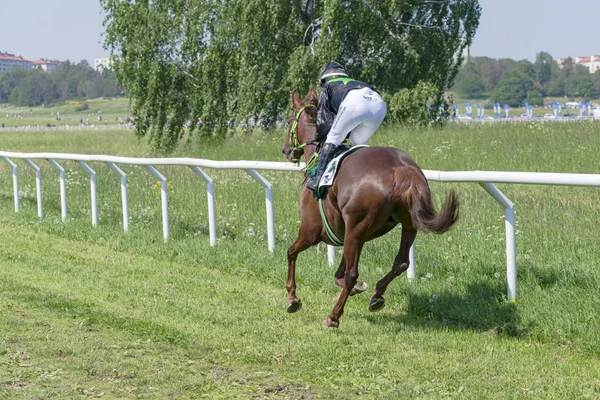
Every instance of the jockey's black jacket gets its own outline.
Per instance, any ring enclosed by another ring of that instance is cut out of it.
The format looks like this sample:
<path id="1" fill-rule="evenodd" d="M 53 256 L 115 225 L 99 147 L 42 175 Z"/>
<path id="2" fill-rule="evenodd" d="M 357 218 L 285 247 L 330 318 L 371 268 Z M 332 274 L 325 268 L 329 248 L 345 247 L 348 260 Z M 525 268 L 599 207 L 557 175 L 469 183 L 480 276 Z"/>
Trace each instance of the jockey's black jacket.
<path id="1" fill-rule="evenodd" d="M 334 119 L 337 114 L 341 104 L 351 90 L 368 88 L 379 93 L 376 89 L 365 83 L 347 78 L 334 78 L 325 83 L 321 88 L 318 101 L 317 128 L 317 135 L 316 139 L 319 141 L 324 141 L 332 126 Z"/>

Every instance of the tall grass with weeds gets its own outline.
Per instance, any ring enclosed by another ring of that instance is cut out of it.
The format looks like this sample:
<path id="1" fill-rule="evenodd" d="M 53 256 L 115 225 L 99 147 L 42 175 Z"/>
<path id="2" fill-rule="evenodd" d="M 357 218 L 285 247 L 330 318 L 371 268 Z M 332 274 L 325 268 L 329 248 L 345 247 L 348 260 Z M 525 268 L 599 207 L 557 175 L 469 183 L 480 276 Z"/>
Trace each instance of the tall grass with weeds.
<path id="1" fill-rule="evenodd" d="M 205 169 L 216 184 L 218 244 L 209 247 L 205 184 L 187 167 L 158 167 L 170 182 L 171 241 L 163 244 L 160 201 L 155 179 L 144 168 L 124 165 L 130 187 L 130 234 L 122 231 L 119 177 L 101 163 L 90 163 L 98 174 L 99 227 L 91 227 L 89 178 L 75 162 L 66 162 L 69 219 L 61 222 L 58 174 L 43 160 L 44 219 L 37 218 L 34 172 L 19 161 L 20 168 L 21 212 L 13 213 L 11 169 L 0 164 L 0 373 L 0 398 L 292 398 L 507 398 L 597 398 L 600 394 L 600 284 L 598 237 L 598 189 L 525 185 L 497 185 L 516 203 L 518 290 L 517 304 L 507 303 L 503 209 L 475 184 L 453 184 L 462 200 L 461 218 L 453 230 L 443 236 L 417 235 L 417 279 L 410 284 L 403 275 L 387 289 L 387 308 L 376 314 L 367 312 L 368 295 L 351 297 L 339 330 L 324 330 L 320 324 L 339 296 L 323 245 L 300 254 L 297 269 L 298 291 L 305 308 L 290 316 L 285 311 L 286 250 L 295 238 L 299 224 L 298 201 L 302 179 L 300 174 L 267 171 L 263 174 L 274 186 L 277 249 L 273 255 L 267 251 L 264 190 L 242 171 Z M 396 146 L 409 152 L 423 169 L 600 173 L 598 123 L 525 123 L 490 125 L 451 125 L 443 129 L 384 128 L 373 137 L 373 145 Z M 133 156 L 153 155 L 128 132 L 70 132 L 3 132 L 0 142 L 2 151 L 88 153 Z M 175 155 L 220 160 L 282 160 L 280 150 L 285 132 L 244 134 L 218 143 L 189 143 Z M 401 241 L 399 229 L 365 246 L 359 269 L 361 278 L 373 286 L 390 268 Z M 440 204 L 450 184 L 431 183 L 435 201 Z"/>

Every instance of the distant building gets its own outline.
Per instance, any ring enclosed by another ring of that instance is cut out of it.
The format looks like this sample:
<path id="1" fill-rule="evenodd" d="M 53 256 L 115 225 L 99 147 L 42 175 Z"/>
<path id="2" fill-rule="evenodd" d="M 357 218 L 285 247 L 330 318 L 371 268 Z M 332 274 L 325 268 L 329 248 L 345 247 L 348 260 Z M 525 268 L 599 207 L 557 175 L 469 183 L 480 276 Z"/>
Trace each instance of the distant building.
<path id="1" fill-rule="evenodd" d="M 34 68 L 38 68 L 43 70 L 47 72 L 51 72 L 55 70 L 60 63 L 60 62 L 56 60 L 52 60 L 41 59 L 37 60 L 33 63 Z"/>
<path id="2" fill-rule="evenodd" d="M 95 58 L 94 61 L 94 69 L 99 72 L 101 72 L 106 69 L 110 70 L 112 68 L 113 60 L 109 57 L 105 57 L 103 58 Z"/>
<path id="3" fill-rule="evenodd" d="M 570 59 L 573 65 L 581 65 L 587 68 L 591 74 L 595 73 L 596 71 L 600 69 L 600 55 L 593 55 L 591 56 L 568 58 L 554 60 L 560 68 L 564 68 L 563 67 L 566 61 Z"/>
<path id="4" fill-rule="evenodd" d="M 12 68 L 19 68 L 25 70 L 30 70 L 33 66 L 32 62 L 21 57 L 6 53 L 0 53 L 0 73 L 5 72 Z"/>

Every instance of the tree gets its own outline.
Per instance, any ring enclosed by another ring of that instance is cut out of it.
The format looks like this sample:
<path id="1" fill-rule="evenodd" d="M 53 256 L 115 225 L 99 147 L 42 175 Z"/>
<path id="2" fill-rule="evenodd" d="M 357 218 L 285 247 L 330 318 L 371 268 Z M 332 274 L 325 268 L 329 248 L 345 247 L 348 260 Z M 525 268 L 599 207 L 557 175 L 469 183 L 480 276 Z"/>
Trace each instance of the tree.
<path id="1" fill-rule="evenodd" d="M 535 80 L 536 76 L 536 72 L 534 66 L 530 61 L 526 60 L 521 60 L 517 62 L 515 70 L 529 77 L 530 80 Z"/>
<path id="2" fill-rule="evenodd" d="M 564 82 L 564 94 L 568 96 L 573 96 L 571 97 L 579 96 L 579 85 L 580 81 L 581 80 L 576 77 L 572 76 L 571 77 L 565 78 L 563 82 Z"/>
<path id="3" fill-rule="evenodd" d="M 481 64 L 480 70 L 480 74 L 484 82 L 487 91 L 492 91 L 497 85 L 501 77 L 503 72 L 497 60 L 493 59 L 487 59 L 486 62 Z"/>
<path id="4" fill-rule="evenodd" d="M 542 93 L 536 90 L 530 90 L 527 94 L 527 102 L 533 105 L 538 106 L 543 106 L 544 104 L 544 97 Z"/>
<path id="5" fill-rule="evenodd" d="M 415 88 L 420 81 L 430 82 L 437 90 L 432 99 L 434 104 L 443 104 L 443 91 L 451 86 L 462 61 L 462 51 L 471 44 L 481 12 L 478 0 L 412 1 L 380 0 L 319 1 L 315 0 L 238 0 L 207 2 L 187 0 L 162 0 L 146 1 L 100 0 L 105 12 L 106 47 L 114 58 L 118 83 L 129 91 L 132 112 L 136 119 L 137 134 L 141 137 L 148 135 L 153 146 L 165 150 L 171 150 L 183 135 L 186 122 L 201 135 L 225 135 L 229 126 L 245 121 L 251 116 L 272 124 L 287 108 L 292 87 L 305 93 L 318 84 L 318 74 L 325 62 L 335 60 L 345 64 L 352 77 L 369 82 L 379 89 L 389 93 Z"/>
<path id="6" fill-rule="evenodd" d="M 560 97 L 564 96 L 565 92 L 565 89 L 564 80 L 557 78 L 549 82 L 544 86 L 545 90 L 546 93 L 551 96 Z"/>
<path id="7" fill-rule="evenodd" d="M 87 99 L 94 98 L 98 96 L 98 91 L 97 86 L 95 82 L 91 80 L 87 80 L 80 82 L 78 86 L 78 93 L 80 93 L 80 97 L 86 98 Z"/>
<path id="8" fill-rule="evenodd" d="M 115 97 L 121 95 L 120 89 L 117 85 L 115 75 L 111 73 L 107 73 L 102 83 L 102 96 L 109 97 Z"/>
<path id="9" fill-rule="evenodd" d="M 19 68 L 13 68 L 4 73 L 0 74 L 0 103 L 5 103 L 9 102 L 9 98 L 11 93 L 27 75 L 27 72 Z"/>
<path id="10" fill-rule="evenodd" d="M 507 104 L 512 107 L 517 107 L 522 106 L 527 97 L 529 91 L 533 85 L 531 79 L 526 75 L 519 72 L 505 72 L 502 76 L 498 85 L 492 94 L 492 100 L 503 104 Z"/>
<path id="11" fill-rule="evenodd" d="M 87 99 L 103 95 L 111 97 L 119 96 L 121 92 L 116 84 L 114 74 L 102 74 L 92 69 L 85 60 L 75 65 L 67 61 L 58 66 L 54 71 L 49 73 L 36 69 L 26 71 L 18 68 L 14 68 L 0 75 L 0 103 L 9 102 L 14 105 L 22 106 L 27 105 L 51 104 L 60 100 Z"/>
<path id="12" fill-rule="evenodd" d="M 598 94 L 593 81 L 591 77 L 587 76 L 581 78 L 579 82 L 577 87 L 578 95 L 587 99 L 590 99 L 594 97 Z"/>
<path id="13" fill-rule="evenodd" d="M 591 78 L 594 83 L 596 91 L 596 92 L 600 93 L 600 69 L 597 69 L 594 74 L 591 75 Z M 0 82 L 0 86 L 1 88 L 1 84 Z"/>
<path id="14" fill-rule="evenodd" d="M 485 85 L 482 78 L 478 75 L 474 73 L 466 73 L 459 82 L 456 86 L 456 90 L 464 94 L 469 98 L 475 98 L 481 96 L 485 90 Z"/>
<path id="15" fill-rule="evenodd" d="M 536 75 L 536 79 L 542 86 L 549 82 L 552 78 L 552 65 L 554 65 L 553 57 L 549 53 L 545 52 L 539 52 L 536 56 L 536 60 L 534 66 L 535 71 Z"/>
<path id="16" fill-rule="evenodd" d="M 563 63 L 561 68 L 559 69 L 558 78 L 563 79 L 571 77 L 574 71 L 574 64 L 572 58 L 568 57 Z"/>
<path id="17" fill-rule="evenodd" d="M 33 70 L 28 72 L 25 78 L 20 81 L 18 86 L 13 89 L 9 98 L 10 103 L 19 106 L 38 106 L 42 104 L 53 104 L 59 97 L 59 95 L 55 85 L 50 76 L 46 72 L 39 70 Z"/>

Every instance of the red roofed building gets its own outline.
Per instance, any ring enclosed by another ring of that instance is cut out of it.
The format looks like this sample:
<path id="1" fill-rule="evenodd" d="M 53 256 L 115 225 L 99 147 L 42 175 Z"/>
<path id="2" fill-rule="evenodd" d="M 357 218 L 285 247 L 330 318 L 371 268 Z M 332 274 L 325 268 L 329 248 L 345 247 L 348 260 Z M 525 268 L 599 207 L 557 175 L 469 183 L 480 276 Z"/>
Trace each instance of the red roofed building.
<path id="1" fill-rule="evenodd" d="M 595 73 L 596 71 L 600 69 L 600 55 L 591 55 L 593 56 L 577 57 L 571 59 L 573 65 L 581 65 L 587 68 L 591 74 Z M 556 62 L 561 69 L 567 60 L 568 59 L 558 59 L 554 61 Z"/>
<path id="2" fill-rule="evenodd" d="M 6 53 L 0 53 L 0 73 L 5 72 L 12 68 L 18 68 L 26 70 L 30 69 L 34 66 L 32 62 L 21 57 Z"/>
<path id="3" fill-rule="evenodd" d="M 47 72 L 51 72 L 56 69 L 56 68 L 60 63 L 60 62 L 56 60 L 38 59 L 40 60 L 36 60 L 33 64 L 34 67 L 37 68 L 41 69 Z"/>

